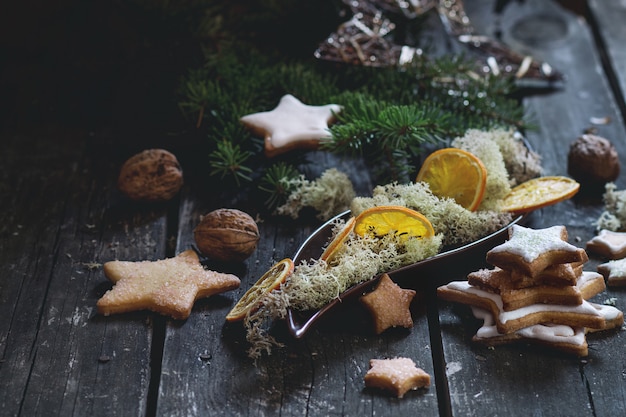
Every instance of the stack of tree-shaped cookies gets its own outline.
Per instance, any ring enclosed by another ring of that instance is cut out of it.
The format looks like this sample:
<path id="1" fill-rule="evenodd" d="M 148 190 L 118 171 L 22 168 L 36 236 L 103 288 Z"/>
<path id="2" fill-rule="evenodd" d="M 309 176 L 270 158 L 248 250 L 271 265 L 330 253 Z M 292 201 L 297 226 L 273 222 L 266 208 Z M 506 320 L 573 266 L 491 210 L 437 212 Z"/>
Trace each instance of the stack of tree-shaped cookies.
<path id="1" fill-rule="evenodd" d="M 544 229 L 531 229 L 514 224 L 509 230 L 509 239 L 504 243 L 491 249 L 485 258 L 494 268 L 480 270 L 469 274 L 467 281 L 456 281 L 438 288 L 439 297 L 446 300 L 471 305 L 475 316 L 485 321 L 472 340 L 490 345 L 519 341 L 530 341 L 547 345 L 581 356 L 588 355 L 586 332 L 619 327 L 623 322 L 623 313 L 615 307 L 597 304 L 586 301 L 605 289 L 604 277 L 596 272 L 583 271 L 584 264 L 588 259 L 585 250 L 568 243 L 567 229 L 563 226 L 555 226 Z"/>

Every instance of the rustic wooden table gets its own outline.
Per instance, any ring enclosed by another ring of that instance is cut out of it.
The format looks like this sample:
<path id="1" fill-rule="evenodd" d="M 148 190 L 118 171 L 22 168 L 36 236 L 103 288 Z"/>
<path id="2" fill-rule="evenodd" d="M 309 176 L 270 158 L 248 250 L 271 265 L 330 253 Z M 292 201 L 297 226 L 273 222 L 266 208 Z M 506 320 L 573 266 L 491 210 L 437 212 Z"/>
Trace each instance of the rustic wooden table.
<path id="1" fill-rule="evenodd" d="M 356 331 L 346 322 L 319 325 L 301 340 L 293 340 L 279 323 L 276 333 L 286 346 L 254 364 L 247 356 L 242 327 L 225 324 L 224 317 L 237 298 L 275 261 L 293 255 L 302 241 L 320 224 L 311 219 L 296 221 L 267 218 L 260 224 L 261 239 L 257 251 L 243 264 L 230 267 L 242 280 L 241 289 L 197 302 L 188 321 L 173 321 L 146 311 L 103 318 L 95 313 L 95 302 L 110 286 L 98 264 L 114 259 L 137 260 L 165 258 L 193 246 L 192 230 L 203 212 L 238 204 L 235 193 L 211 193 L 212 185 L 195 178 L 203 163 L 195 142 L 161 135 L 148 125 L 116 131 L 117 118 L 87 131 L 84 119 L 32 128 L 24 116 L 21 123 L 8 123 L 1 129 L 0 200 L 0 316 L 0 416 L 214 416 L 255 415 L 360 416 L 364 415 L 485 416 L 613 416 L 626 414 L 626 354 L 623 331 L 589 336 L 590 355 L 582 360 L 537 347 L 514 345 L 488 349 L 469 343 L 475 327 L 466 310 L 436 300 L 433 287 L 424 289 L 425 306 L 414 313 L 415 328 L 388 332 L 378 336 Z M 541 156 L 545 175 L 567 175 L 567 146 L 590 127 L 613 142 L 626 165 L 625 115 L 626 56 L 624 52 L 626 9 L 624 2 L 592 0 L 577 3 L 577 11 L 551 1 L 533 0 L 511 3 L 499 13 L 491 0 L 468 0 L 465 5 L 475 27 L 487 35 L 500 30 L 503 40 L 516 49 L 546 61 L 564 73 L 567 81 L 559 88 L 524 96 L 525 111 L 538 128 L 527 133 L 527 140 Z M 180 197 L 168 204 L 144 206 L 128 203 L 115 188 L 115 181 L 121 161 L 145 146 L 170 148 L 178 154 L 189 178 Z M 402 400 L 365 388 L 363 380 L 370 358 L 408 356 L 434 377 L 431 388 L 410 392 Z M 598 194 L 579 197 L 533 213 L 528 220 L 530 227 L 567 226 L 572 243 L 581 246 L 596 233 L 594 223 L 603 207 Z M 333 165 L 349 173 L 362 196 L 371 190 L 370 178 L 359 162 L 317 152 L 311 155 L 320 170 Z M 626 292 L 610 288 L 597 297 L 598 302 L 614 297 L 617 308 L 626 311 Z M 17 76 L 20 66 L 12 72 L 5 67 L 2 87 L 10 87 L 9 76 Z M 126 103 L 123 123 L 133 119 L 133 102 Z M 14 117 L 12 104 L 20 105 L 25 96 L 2 108 Z M 89 108 L 75 107 L 79 118 L 89 117 Z M 607 124 L 593 125 L 592 118 L 607 118 Z M 464 276 L 437 276 L 437 280 L 454 280 Z M 238 208 L 255 214 L 257 207 L 251 205 Z M 619 189 L 626 187 L 623 174 L 616 182 Z M 589 269 L 601 261 L 591 256 Z"/>

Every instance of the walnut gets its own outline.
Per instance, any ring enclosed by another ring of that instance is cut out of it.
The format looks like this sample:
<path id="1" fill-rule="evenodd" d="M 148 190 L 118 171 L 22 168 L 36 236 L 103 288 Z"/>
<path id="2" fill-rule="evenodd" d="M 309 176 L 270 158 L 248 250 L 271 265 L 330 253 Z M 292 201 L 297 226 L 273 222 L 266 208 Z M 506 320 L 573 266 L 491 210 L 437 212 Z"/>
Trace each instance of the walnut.
<path id="1" fill-rule="evenodd" d="M 250 215 L 240 210 L 223 208 L 212 211 L 204 216 L 194 230 L 194 237 L 198 250 L 204 255 L 215 260 L 227 262 L 235 261 L 240 262 L 248 258 L 254 251 L 260 236 L 257 224 Z"/>
<path id="2" fill-rule="evenodd" d="M 171 153 L 162 149 L 149 149 L 136 154 L 126 161 L 121 168 L 118 180 L 118 187 L 120 191 L 132 200 L 153 202 L 170 200 L 178 193 L 183 184 L 183 175 L 181 167 L 176 157 Z"/>
<path id="3" fill-rule="evenodd" d="M 620 168 L 619 158 L 615 147 L 610 141 L 600 136 L 589 134 L 584 134 L 571 144 L 568 155 L 568 173 L 576 180 L 582 184 L 587 185 L 603 185 L 608 182 L 614 181 L 619 176 Z"/>

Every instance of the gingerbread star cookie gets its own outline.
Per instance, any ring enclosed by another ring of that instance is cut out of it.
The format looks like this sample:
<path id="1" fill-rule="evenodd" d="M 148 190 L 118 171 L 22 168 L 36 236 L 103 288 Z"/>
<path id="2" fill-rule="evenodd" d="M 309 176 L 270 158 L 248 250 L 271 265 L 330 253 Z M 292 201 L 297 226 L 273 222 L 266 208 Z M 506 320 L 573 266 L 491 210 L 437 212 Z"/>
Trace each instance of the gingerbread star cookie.
<path id="1" fill-rule="evenodd" d="M 113 288 L 105 293 L 97 302 L 97 307 L 100 314 L 107 315 L 147 309 L 164 315 L 168 315 L 175 319 L 186 319 L 190 314 L 193 304 L 198 299 L 238 288 L 240 284 L 239 278 L 234 275 L 216 272 L 205 269 L 200 262 L 196 253 L 192 250 L 186 250 L 175 257 L 162 260 L 133 262 L 127 261 L 111 261 L 104 264 L 104 275 L 114 283 Z"/>
<path id="2" fill-rule="evenodd" d="M 375 290 L 365 295 L 360 298 L 361 303 L 368 309 L 372 316 L 374 323 L 375 334 L 379 334 L 391 327 L 398 327 L 411 328 L 413 323 L 409 307 L 416 293 L 414 290 L 407 289 L 403 289 L 393 282 L 387 274 L 383 274 Z"/>
<path id="3" fill-rule="evenodd" d="M 317 149 L 322 141 L 330 138 L 329 129 L 329 124 L 335 121 L 335 115 L 341 111 L 342 107 L 336 104 L 332 104 L 321 106 L 312 106 L 304 104 L 293 96 L 288 94 L 282 97 L 278 105 L 274 110 L 246 115 L 240 118 L 241 122 L 254 133 L 264 137 L 264 146 L 266 157 L 272 157 L 296 149 Z"/>
<path id="4" fill-rule="evenodd" d="M 409 358 L 400 358 L 390 359 L 370 359 L 370 368 L 364 378 L 366 387 L 379 388 L 391 392 L 399 398 L 402 398 L 407 391 L 430 386 L 430 375 L 420 368 Z"/>
<path id="5" fill-rule="evenodd" d="M 622 259 L 612 260 L 597 266 L 597 271 L 601 274 L 606 278 L 608 286 L 622 286 L 626 285 L 626 258 Z"/>
<path id="6" fill-rule="evenodd" d="M 588 355 L 588 346 L 585 334 L 594 330 L 592 329 L 552 323 L 540 323 L 509 333 L 499 333 L 492 314 L 487 311 L 478 308 L 472 307 L 472 311 L 475 317 L 483 320 L 483 324 L 474 336 L 473 341 L 492 346 L 514 342 L 529 342 L 543 345 L 582 357 Z M 607 330 L 620 327 L 623 323 L 623 312 L 612 306 L 590 303 L 605 320 L 605 325 L 601 330 Z"/>
<path id="7" fill-rule="evenodd" d="M 543 229 L 532 229 L 517 225 L 513 225 L 509 230 L 509 240 L 489 251 L 486 256 L 487 262 L 506 270 L 518 270 L 531 277 L 535 277 L 549 266 L 555 264 L 575 262 L 586 262 L 588 258 L 584 249 L 575 246 L 567 242 L 567 229 L 563 226 L 554 226 Z"/>
<path id="8" fill-rule="evenodd" d="M 574 285 L 556 285 L 540 282 L 532 286 L 519 287 L 516 282 L 511 280 L 509 272 L 496 268 L 492 270 L 482 269 L 468 274 L 468 284 L 495 294 L 499 294 L 502 300 L 504 311 L 511 311 L 531 304 L 544 303 L 549 304 L 578 305 L 585 299 L 597 294 L 606 288 L 602 275 L 591 272 L 581 272 Z"/>
<path id="9" fill-rule="evenodd" d="M 437 293 L 440 298 L 449 301 L 462 303 L 489 311 L 494 317 L 498 331 L 502 333 L 511 333 L 523 328 L 537 324 L 546 323 L 565 324 L 569 325 L 574 324 L 578 327 L 586 327 L 596 329 L 604 329 L 606 325 L 605 319 L 588 301 L 584 300 L 578 305 L 565 305 L 538 303 L 529 305 L 510 311 L 505 311 L 500 295 L 489 292 L 470 285 L 467 281 L 454 281 L 437 288 Z M 587 275 L 591 280 L 595 273 L 586 271 L 583 275 Z"/>
<path id="10" fill-rule="evenodd" d="M 626 233 L 622 232 L 616 232 L 604 229 L 586 243 L 586 249 L 612 260 L 620 259 L 626 257 Z"/>

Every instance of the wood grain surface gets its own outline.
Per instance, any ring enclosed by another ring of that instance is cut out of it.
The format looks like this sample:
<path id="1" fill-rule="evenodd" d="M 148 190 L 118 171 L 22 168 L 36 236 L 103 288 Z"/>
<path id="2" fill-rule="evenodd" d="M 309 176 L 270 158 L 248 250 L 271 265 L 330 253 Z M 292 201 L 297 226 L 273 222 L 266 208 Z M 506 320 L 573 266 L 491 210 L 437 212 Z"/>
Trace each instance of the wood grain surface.
<path id="1" fill-rule="evenodd" d="M 205 266 L 240 276 L 241 289 L 198 301 L 187 321 L 174 321 L 145 311 L 103 318 L 95 312 L 96 300 L 111 287 L 100 266 L 108 260 L 157 260 L 193 247 L 193 230 L 201 215 L 216 208 L 237 206 L 255 216 L 263 203 L 240 199 L 249 189 L 227 190 L 205 180 L 198 138 L 170 134 L 162 108 L 138 107 L 133 124 L 133 102 L 105 89 L 133 83 L 119 72 L 91 97 L 107 110 L 89 116 L 89 100 L 82 94 L 75 107 L 62 110 L 41 99 L 17 77 L 42 61 L 22 59 L 3 69 L 2 87 L 21 100 L 2 104 L 0 184 L 0 376 L 0 415 L 7 416 L 426 416 L 614 416 L 626 413 L 626 355 L 622 330 L 588 336 L 591 354 L 585 358 L 573 358 L 543 348 L 521 344 L 487 348 L 474 345 L 470 339 L 480 324 L 466 307 L 436 300 L 436 282 L 464 279 L 465 272 L 440 276 L 434 271 L 413 309 L 414 328 L 395 329 L 378 336 L 368 330 L 368 315 L 357 305 L 347 305 L 300 340 L 293 339 L 281 321 L 271 331 L 285 346 L 255 362 L 248 357 L 244 331 L 239 323 L 225 324 L 224 317 L 238 298 L 277 260 L 293 256 L 301 243 L 321 224 L 312 216 L 296 220 L 268 216 L 259 222 L 261 239 L 254 255 L 243 264 L 223 265 L 207 262 Z M 518 51 L 546 61 L 565 75 L 565 81 L 549 89 L 528 88 L 522 101 L 533 128 L 524 133 L 529 143 L 541 156 L 545 175 L 567 175 L 567 153 L 571 142 L 588 130 L 613 141 L 624 167 L 626 155 L 624 53 L 626 5 L 617 1 L 560 2 L 539 0 L 509 2 L 500 9 L 492 0 L 468 0 L 465 7 L 478 32 L 499 38 Z M 170 148 L 182 160 L 186 183 L 180 196 L 166 204 L 144 205 L 127 201 L 116 188 L 116 175 L 123 160 L 146 146 Z M 568 229 L 571 243 L 581 247 L 597 232 L 594 223 L 603 209 L 600 190 L 584 190 L 576 198 L 532 213 L 527 224 L 537 229 L 563 223 Z M 408 356 L 433 377 L 431 387 L 410 392 L 401 400 L 363 386 L 370 359 Z M 373 182 L 366 160 L 312 151 L 307 157 L 311 177 L 331 166 L 348 173 L 359 195 L 370 194 Z M 461 52 L 460 46 L 448 40 L 437 18 L 429 18 L 429 34 L 437 53 Z M 626 310 L 626 292 L 612 287 L 593 299 L 600 303 L 613 298 L 618 309 Z M 6 51 L 33 51 L 35 40 L 22 31 L 22 39 L 0 45 Z M 585 270 L 593 270 L 602 260 L 591 255 Z M 73 123 L 67 112 L 76 112 L 81 123 Z M 626 187 L 623 174 L 616 182 L 619 189 Z"/>

